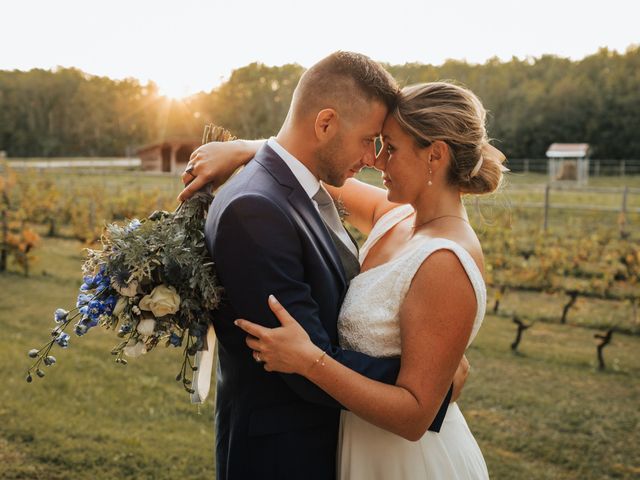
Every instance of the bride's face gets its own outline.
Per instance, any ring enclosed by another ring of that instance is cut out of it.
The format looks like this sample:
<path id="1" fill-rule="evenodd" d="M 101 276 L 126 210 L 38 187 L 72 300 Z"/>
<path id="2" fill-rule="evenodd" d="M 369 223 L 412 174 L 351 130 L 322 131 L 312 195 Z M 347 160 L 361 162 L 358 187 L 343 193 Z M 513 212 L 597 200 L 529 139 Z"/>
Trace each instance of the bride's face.
<path id="1" fill-rule="evenodd" d="M 400 203 L 413 203 L 427 185 L 428 177 L 428 167 L 427 162 L 428 154 L 427 149 L 417 147 L 412 137 L 403 131 L 396 120 L 391 115 L 386 118 L 382 131 L 383 139 L 382 149 L 374 164 L 375 168 L 383 172 L 382 176 L 384 184 L 388 191 L 388 201 Z"/>

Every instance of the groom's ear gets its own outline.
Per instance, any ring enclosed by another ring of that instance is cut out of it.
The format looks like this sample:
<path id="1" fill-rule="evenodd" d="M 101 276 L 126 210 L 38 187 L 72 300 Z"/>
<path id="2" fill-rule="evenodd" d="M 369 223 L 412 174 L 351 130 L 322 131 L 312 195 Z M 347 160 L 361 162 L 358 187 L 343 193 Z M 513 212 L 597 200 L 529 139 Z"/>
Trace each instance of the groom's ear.
<path id="1" fill-rule="evenodd" d="M 332 138 L 337 133 L 338 127 L 338 116 L 336 111 L 331 108 L 327 108 L 318 112 L 315 121 L 315 133 L 316 137 L 320 143 L 325 143 Z"/>

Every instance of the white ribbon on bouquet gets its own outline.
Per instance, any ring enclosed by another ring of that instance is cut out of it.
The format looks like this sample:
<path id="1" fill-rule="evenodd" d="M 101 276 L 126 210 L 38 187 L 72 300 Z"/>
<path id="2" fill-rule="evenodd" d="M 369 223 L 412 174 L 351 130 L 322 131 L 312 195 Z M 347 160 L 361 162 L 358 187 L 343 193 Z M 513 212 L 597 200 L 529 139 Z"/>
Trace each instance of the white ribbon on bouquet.
<path id="1" fill-rule="evenodd" d="M 195 365 L 197 368 L 194 373 L 192 381 L 192 387 L 194 392 L 191 396 L 191 404 L 202 404 L 206 399 L 210 390 L 213 366 L 216 352 L 216 336 L 213 326 L 209 325 L 204 344 L 203 349 L 197 352 L 195 356 Z"/>

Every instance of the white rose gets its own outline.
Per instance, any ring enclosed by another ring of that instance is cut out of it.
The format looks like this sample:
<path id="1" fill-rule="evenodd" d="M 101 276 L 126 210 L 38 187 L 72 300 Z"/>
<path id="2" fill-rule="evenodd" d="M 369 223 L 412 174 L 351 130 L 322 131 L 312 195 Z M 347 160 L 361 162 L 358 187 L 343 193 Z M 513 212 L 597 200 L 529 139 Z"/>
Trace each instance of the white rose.
<path id="1" fill-rule="evenodd" d="M 141 356 L 147 352 L 145 345 L 141 340 L 132 346 L 126 346 L 123 350 L 125 355 L 133 358 Z"/>
<path id="2" fill-rule="evenodd" d="M 128 283 L 126 287 L 123 287 L 112 281 L 111 286 L 121 295 L 128 297 L 132 297 L 136 295 L 139 283 L 137 280 L 133 280 Z"/>
<path id="3" fill-rule="evenodd" d="M 143 319 L 139 321 L 137 327 L 137 331 L 143 336 L 149 336 L 153 334 L 155 327 L 156 321 L 152 319 Z"/>
<path id="4" fill-rule="evenodd" d="M 126 297 L 120 297 L 117 302 L 112 313 L 112 316 L 117 318 L 118 317 L 123 313 L 125 307 L 128 303 L 128 298 Z"/>
<path id="5" fill-rule="evenodd" d="M 152 312 L 155 317 L 161 317 L 169 314 L 173 314 L 178 311 L 180 303 L 180 296 L 173 287 L 169 287 L 165 285 L 159 285 L 152 290 L 151 294 L 145 296 L 140 300 L 139 305 L 140 309 Z"/>

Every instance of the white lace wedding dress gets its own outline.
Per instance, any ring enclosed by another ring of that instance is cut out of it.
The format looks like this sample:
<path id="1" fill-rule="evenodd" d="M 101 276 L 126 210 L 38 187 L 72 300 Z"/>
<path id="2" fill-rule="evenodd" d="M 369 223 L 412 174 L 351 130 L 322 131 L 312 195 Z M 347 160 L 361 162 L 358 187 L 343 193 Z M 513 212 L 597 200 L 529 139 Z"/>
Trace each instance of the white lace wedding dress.
<path id="1" fill-rule="evenodd" d="M 339 480 L 398 480 L 431 479 L 453 480 L 464 479 L 488 479 L 488 472 L 482 454 L 457 404 L 453 403 L 449 407 L 439 434 L 429 431 L 416 443 L 374 426 L 346 410 L 342 412 L 337 466 Z M 482 322 L 486 307 L 486 288 L 479 269 L 468 252 L 455 242 L 441 238 L 427 239 L 411 251 L 387 263 L 363 272 L 352 280 L 340 313 L 338 324 L 341 347 L 379 357 L 399 356 L 401 352 L 399 309 L 417 270 L 427 257 L 436 250 L 449 249 L 457 255 L 473 286 L 477 300 L 477 312 L 469 343 L 474 339 Z M 395 225 L 414 211 L 407 205 L 393 209 L 378 220 L 360 252 L 361 264 L 373 244 Z M 428 322 L 428 311 L 424 319 Z"/>

